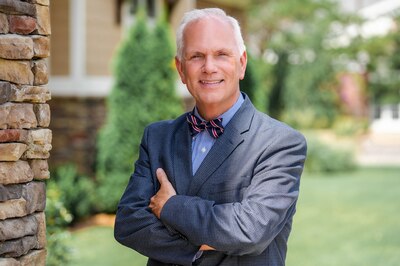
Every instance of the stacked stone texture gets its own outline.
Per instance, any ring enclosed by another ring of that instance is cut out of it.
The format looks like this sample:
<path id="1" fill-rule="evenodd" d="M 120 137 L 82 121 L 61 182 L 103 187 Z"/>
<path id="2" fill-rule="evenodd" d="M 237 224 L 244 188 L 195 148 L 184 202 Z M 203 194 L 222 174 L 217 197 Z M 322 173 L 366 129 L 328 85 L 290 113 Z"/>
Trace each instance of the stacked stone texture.
<path id="1" fill-rule="evenodd" d="M 0 0 L 0 266 L 7 265 L 45 265 L 46 257 L 46 227 L 44 214 L 46 199 L 45 185 L 44 180 L 49 178 L 48 165 L 47 161 L 51 147 L 52 132 L 48 129 L 50 121 L 50 109 L 47 102 L 50 98 L 46 60 L 50 52 L 50 31 L 49 0 Z"/>

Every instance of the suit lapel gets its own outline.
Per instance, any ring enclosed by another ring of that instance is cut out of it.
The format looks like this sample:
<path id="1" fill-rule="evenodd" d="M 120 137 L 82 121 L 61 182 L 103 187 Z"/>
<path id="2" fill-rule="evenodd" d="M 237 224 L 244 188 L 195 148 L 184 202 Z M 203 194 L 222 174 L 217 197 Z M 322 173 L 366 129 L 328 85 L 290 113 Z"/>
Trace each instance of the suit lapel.
<path id="1" fill-rule="evenodd" d="M 249 130 L 255 110 L 247 96 L 245 101 L 226 127 L 223 135 L 219 137 L 208 154 L 207 155 L 194 176 L 190 185 L 187 195 L 196 195 L 201 187 L 229 156 L 236 148 L 239 145 L 245 140 L 243 133 Z"/>
<path id="2" fill-rule="evenodd" d="M 174 186 L 176 188 L 177 194 L 181 194 L 185 195 L 187 191 L 190 181 L 192 178 L 191 148 L 191 138 L 189 130 L 186 121 L 182 121 L 179 125 L 173 139 L 173 165 L 174 173 L 171 179 L 171 182 Z"/>

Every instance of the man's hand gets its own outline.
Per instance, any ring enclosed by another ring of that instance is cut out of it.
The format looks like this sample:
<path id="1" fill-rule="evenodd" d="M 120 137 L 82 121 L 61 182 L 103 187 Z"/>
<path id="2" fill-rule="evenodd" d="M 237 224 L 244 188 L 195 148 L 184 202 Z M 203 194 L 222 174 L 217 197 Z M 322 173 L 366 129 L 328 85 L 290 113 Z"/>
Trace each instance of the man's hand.
<path id="1" fill-rule="evenodd" d="M 176 192 L 172 185 L 169 181 L 167 176 L 164 170 L 160 168 L 158 168 L 156 172 L 157 178 L 160 183 L 160 188 L 158 192 L 150 199 L 150 202 L 149 207 L 154 214 L 159 220 L 161 212 L 161 211 L 164 205 L 170 197 L 176 195 Z"/>
<path id="2" fill-rule="evenodd" d="M 158 192 L 150 199 L 150 202 L 149 207 L 154 214 L 159 220 L 162 209 L 164 205 L 170 197 L 176 195 L 176 192 L 172 185 L 169 181 L 167 176 L 164 170 L 160 168 L 158 168 L 156 172 L 157 178 L 160 183 L 160 188 Z M 204 251 L 215 250 L 215 249 L 207 245 L 202 245 L 199 250 Z"/>
<path id="3" fill-rule="evenodd" d="M 199 250 L 201 251 L 205 251 L 216 250 L 214 248 L 209 246 L 205 244 L 201 245 L 201 246 Z"/>

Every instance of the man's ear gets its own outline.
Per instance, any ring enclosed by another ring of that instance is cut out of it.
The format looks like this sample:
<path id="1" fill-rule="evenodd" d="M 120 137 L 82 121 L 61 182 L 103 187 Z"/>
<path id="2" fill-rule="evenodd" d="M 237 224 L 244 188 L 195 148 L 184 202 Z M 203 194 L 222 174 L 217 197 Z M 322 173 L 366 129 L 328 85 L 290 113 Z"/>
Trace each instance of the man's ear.
<path id="1" fill-rule="evenodd" d="M 182 63 L 178 58 L 179 57 L 175 57 L 175 65 L 180 77 L 183 84 L 187 84 L 185 82 L 185 76 Z"/>
<path id="2" fill-rule="evenodd" d="M 244 51 L 240 58 L 240 65 L 241 69 L 240 76 L 239 75 L 240 80 L 243 80 L 245 75 L 245 72 L 247 64 L 247 53 L 248 52 Z"/>

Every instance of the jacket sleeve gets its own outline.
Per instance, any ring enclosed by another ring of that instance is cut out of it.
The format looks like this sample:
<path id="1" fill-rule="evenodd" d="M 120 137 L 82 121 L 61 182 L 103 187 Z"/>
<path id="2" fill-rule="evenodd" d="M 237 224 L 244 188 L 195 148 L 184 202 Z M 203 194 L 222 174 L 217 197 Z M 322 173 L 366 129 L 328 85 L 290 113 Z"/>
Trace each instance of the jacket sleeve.
<path id="1" fill-rule="evenodd" d="M 166 228 L 164 224 L 152 213 L 148 207 L 150 199 L 156 192 L 157 184 L 153 174 L 152 176 L 147 146 L 148 129 L 146 129 L 141 143 L 139 158 L 135 164 L 135 170 L 131 177 L 128 185 L 119 203 L 116 217 L 114 233 L 115 239 L 122 244 L 133 249 L 146 256 L 165 263 L 172 263 L 182 265 L 191 265 L 193 259 L 199 248 L 191 243 L 176 231 Z"/>
<path id="2" fill-rule="evenodd" d="M 280 136 L 262 152 L 256 164 L 253 177 L 240 202 L 220 204 L 197 197 L 178 195 L 171 197 L 164 206 L 161 213 L 161 220 L 187 237 L 189 241 L 197 245 L 206 244 L 225 254 L 237 256 L 246 255 L 257 255 L 264 251 L 274 239 L 284 228 L 287 223 L 291 221 L 295 211 L 295 206 L 299 192 L 299 183 L 306 155 L 306 141 L 302 135 L 295 131 L 289 130 Z"/>

